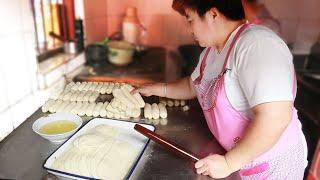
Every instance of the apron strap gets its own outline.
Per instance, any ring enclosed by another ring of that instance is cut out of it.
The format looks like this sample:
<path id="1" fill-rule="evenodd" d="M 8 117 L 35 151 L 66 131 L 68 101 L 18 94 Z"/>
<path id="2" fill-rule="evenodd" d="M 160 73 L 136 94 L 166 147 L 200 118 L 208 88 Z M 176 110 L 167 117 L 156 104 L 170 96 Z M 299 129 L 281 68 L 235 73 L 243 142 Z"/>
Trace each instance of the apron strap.
<path id="1" fill-rule="evenodd" d="M 245 24 L 241 26 L 241 27 L 236 34 L 233 39 L 230 45 L 226 56 L 224 61 L 223 68 L 221 70 L 220 75 L 224 74 L 226 72 L 226 68 L 229 56 L 230 56 L 231 50 L 232 50 L 240 35 L 249 25 L 250 24 L 246 23 Z"/>
<path id="2" fill-rule="evenodd" d="M 236 34 L 231 43 L 226 56 L 224 60 L 223 69 L 222 67 L 220 74 L 218 75 L 224 74 L 222 73 L 226 72 L 226 68 L 227 62 L 234 45 L 242 32 L 249 26 L 249 23 L 244 23 L 246 24 L 243 24 Z M 206 66 L 206 63 L 208 55 L 211 49 L 212 48 L 207 48 L 204 57 L 202 59 L 200 67 L 200 75 L 196 78 L 194 82 L 197 84 L 200 84 L 201 81 L 203 76 L 203 72 Z"/>
<path id="3" fill-rule="evenodd" d="M 204 57 L 202 59 L 200 67 L 200 74 L 195 80 L 196 83 L 199 84 L 201 82 L 203 75 L 204 68 L 206 67 L 206 63 L 207 57 L 211 49 L 210 46 L 208 49 L 207 47 Z"/>

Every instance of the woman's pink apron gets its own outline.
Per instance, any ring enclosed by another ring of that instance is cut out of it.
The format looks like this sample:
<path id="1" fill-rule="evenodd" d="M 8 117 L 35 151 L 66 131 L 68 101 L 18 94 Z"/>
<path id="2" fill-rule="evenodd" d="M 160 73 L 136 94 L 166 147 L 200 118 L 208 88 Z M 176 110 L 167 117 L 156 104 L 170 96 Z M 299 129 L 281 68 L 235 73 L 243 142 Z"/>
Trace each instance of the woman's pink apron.
<path id="1" fill-rule="evenodd" d="M 226 67 L 230 53 L 240 35 L 250 24 L 243 24 L 233 38 L 225 58 L 223 68 L 217 77 L 210 80 L 203 79 L 203 74 L 210 48 L 207 49 L 201 63 L 199 77 L 194 80 L 193 84 L 197 93 L 198 99 L 204 113 L 207 124 L 210 130 L 220 144 L 229 152 L 243 136 L 251 120 L 244 116 L 233 107 L 227 97 L 225 89 L 224 79 L 224 75 L 227 71 Z M 278 141 L 270 150 L 258 157 L 255 161 L 260 162 L 266 162 L 280 152 L 284 151 L 288 145 L 296 143 L 300 137 L 301 131 L 301 125 L 298 119 L 296 110 L 293 106 L 293 114 L 291 122 L 283 133 Z M 267 170 L 269 165 L 265 163 L 260 165 L 255 168 L 242 173 L 241 175 L 256 173 Z M 294 80 L 293 92 L 295 96 L 296 80 Z"/>

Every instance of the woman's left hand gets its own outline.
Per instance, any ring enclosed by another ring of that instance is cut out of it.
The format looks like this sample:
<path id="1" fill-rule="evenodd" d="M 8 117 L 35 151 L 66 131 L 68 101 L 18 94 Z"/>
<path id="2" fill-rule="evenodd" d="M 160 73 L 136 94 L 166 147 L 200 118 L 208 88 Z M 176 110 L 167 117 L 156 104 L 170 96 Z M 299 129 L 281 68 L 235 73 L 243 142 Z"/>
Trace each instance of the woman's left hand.
<path id="1" fill-rule="evenodd" d="M 212 154 L 214 155 L 210 155 L 202 159 L 195 163 L 196 172 L 199 174 L 206 175 L 208 175 L 213 178 L 224 178 L 228 176 L 232 173 L 233 173 L 228 164 L 224 156 L 216 154 Z"/>

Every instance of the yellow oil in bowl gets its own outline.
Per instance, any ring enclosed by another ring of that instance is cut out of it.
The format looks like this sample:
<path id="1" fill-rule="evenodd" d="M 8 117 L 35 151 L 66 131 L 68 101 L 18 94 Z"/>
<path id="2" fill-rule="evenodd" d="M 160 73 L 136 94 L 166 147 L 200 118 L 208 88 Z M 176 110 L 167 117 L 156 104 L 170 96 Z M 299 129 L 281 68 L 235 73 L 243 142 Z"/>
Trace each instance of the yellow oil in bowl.
<path id="1" fill-rule="evenodd" d="M 40 133 L 50 135 L 62 134 L 68 132 L 72 131 L 72 130 L 76 129 L 77 125 L 76 123 L 71 121 L 65 120 L 59 120 L 57 121 L 51 122 L 44 125 L 40 128 Z"/>

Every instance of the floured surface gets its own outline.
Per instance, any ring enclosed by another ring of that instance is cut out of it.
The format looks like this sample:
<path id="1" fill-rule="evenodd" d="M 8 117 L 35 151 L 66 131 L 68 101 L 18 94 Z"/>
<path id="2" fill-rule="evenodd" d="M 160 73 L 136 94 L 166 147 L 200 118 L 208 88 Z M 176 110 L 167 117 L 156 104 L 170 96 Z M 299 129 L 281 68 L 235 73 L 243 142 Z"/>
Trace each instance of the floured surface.
<path id="1" fill-rule="evenodd" d="M 96 127 L 89 130 L 84 134 L 75 139 L 69 149 L 62 154 L 56 160 L 53 164 L 52 168 L 63 171 L 69 172 L 80 175 L 90 177 L 101 179 L 121 179 L 125 178 L 131 167 L 138 153 L 138 151 L 131 146 L 128 142 L 117 140 L 116 137 L 118 133 L 117 129 L 111 126 L 105 125 L 100 125 Z"/>
<path id="2" fill-rule="evenodd" d="M 86 179 L 90 178 L 99 179 L 120 179 L 129 178 L 136 164 L 139 160 L 149 139 L 134 130 L 135 123 L 108 119 L 97 118 L 90 121 L 48 158 L 44 164 L 44 168 L 56 175 L 76 179 Z M 154 126 L 143 124 L 142 125 L 152 131 L 155 131 Z"/>

